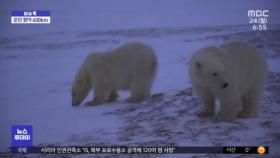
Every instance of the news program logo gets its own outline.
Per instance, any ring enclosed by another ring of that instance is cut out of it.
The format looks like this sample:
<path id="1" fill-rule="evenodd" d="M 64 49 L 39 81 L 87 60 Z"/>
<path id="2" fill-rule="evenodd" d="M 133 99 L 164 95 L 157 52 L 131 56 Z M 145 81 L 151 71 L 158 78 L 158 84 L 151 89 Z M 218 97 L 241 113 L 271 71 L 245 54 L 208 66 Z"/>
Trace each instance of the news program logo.
<path id="1" fill-rule="evenodd" d="M 44 10 L 37 10 L 39 11 L 33 10 L 17 10 L 15 11 L 11 11 L 11 24 L 50 24 L 51 20 L 50 13 L 50 11 Z"/>
<path id="2" fill-rule="evenodd" d="M 31 147 L 33 143 L 32 142 L 32 126 L 30 125 L 13 125 L 11 128 L 11 143 L 12 147 Z"/>

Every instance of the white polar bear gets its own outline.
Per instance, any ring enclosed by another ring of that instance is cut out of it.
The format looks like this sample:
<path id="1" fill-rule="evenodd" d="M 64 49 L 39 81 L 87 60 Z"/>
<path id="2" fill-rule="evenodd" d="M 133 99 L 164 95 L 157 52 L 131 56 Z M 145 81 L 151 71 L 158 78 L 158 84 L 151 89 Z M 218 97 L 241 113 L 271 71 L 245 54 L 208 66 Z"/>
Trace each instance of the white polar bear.
<path id="1" fill-rule="evenodd" d="M 152 85 L 153 80 L 156 74 L 157 64 L 157 60 L 156 55 L 152 47 L 142 43 L 137 42 L 133 42 L 121 46 L 114 50 L 105 52 L 96 52 L 91 54 L 87 57 L 78 71 L 75 77 L 72 87 L 72 106 L 76 106 L 80 104 L 85 98 L 88 94 L 92 88 L 94 92 L 94 97 L 92 101 L 86 103 L 86 105 L 96 105 L 101 104 L 107 101 L 114 101 L 118 97 L 117 90 L 131 90 L 131 97 L 126 100 L 132 102 L 138 102 L 142 101 L 147 98 L 150 94 L 150 90 Z"/>
<path id="2" fill-rule="evenodd" d="M 259 108 L 265 81 L 267 74 L 267 67 L 265 59 L 259 50 L 252 46 L 243 42 L 231 42 L 225 44 L 220 47 L 207 47 L 199 50 L 193 55 L 190 63 L 189 72 L 190 78 L 194 89 L 202 99 L 204 104 L 204 111 L 198 114 L 201 117 L 209 117 L 215 115 L 215 99 L 219 100 L 221 105 L 220 110 L 215 118 L 220 121 L 233 121 L 237 116 L 245 118 L 257 116 Z M 241 111 L 239 111 L 241 107 Z"/>

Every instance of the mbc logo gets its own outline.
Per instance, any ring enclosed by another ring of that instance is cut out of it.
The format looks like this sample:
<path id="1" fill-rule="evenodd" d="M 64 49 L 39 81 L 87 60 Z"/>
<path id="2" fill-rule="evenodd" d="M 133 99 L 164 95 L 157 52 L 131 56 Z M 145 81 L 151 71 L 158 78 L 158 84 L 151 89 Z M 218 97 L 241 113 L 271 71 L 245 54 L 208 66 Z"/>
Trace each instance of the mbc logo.
<path id="1" fill-rule="evenodd" d="M 258 18 L 259 17 L 269 17 L 268 12 L 270 11 L 268 10 L 248 10 L 248 17 L 254 17 Z"/>

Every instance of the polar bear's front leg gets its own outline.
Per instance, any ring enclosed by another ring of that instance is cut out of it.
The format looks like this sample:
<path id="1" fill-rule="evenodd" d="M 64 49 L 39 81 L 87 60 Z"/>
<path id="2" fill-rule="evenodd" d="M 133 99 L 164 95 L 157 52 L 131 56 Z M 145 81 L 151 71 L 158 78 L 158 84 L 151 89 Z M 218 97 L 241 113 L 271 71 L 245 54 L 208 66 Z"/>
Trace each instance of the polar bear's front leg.
<path id="1" fill-rule="evenodd" d="M 114 91 L 111 91 L 109 96 L 107 100 L 107 102 L 111 102 L 116 101 L 116 100 L 119 96 L 117 92 L 118 91 L 112 90 Z"/>
<path id="2" fill-rule="evenodd" d="M 130 88 L 131 92 L 131 96 L 125 100 L 127 101 L 125 102 L 134 102 L 134 103 L 143 101 L 149 97 L 150 93 L 151 83 L 151 79 L 149 79 L 144 77 L 140 77 L 136 79 L 131 83 Z"/>
<path id="3" fill-rule="evenodd" d="M 245 94 L 247 95 L 242 96 L 242 109 L 238 116 L 241 118 L 247 118 L 256 117 L 258 114 L 259 108 L 260 110 L 260 105 L 262 93 L 263 90 L 261 86 L 253 88 L 249 93 Z"/>
<path id="4" fill-rule="evenodd" d="M 220 109 L 216 117 L 216 119 L 217 121 L 228 122 L 232 121 L 237 117 L 238 109 L 240 102 L 240 97 L 238 97 L 238 94 L 233 93 L 235 92 L 231 92 L 226 94 L 225 94 L 219 98 L 221 106 L 220 105 Z"/>
<path id="5" fill-rule="evenodd" d="M 199 117 L 210 117 L 214 115 L 215 111 L 215 97 L 213 93 L 210 89 L 206 87 L 203 87 L 196 85 L 194 82 L 193 87 L 201 98 L 203 102 L 204 108 L 204 110 L 199 113 L 198 114 Z"/>
<path id="6" fill-rule="evenodd" d="M 101 84 L 99 84 L 94 88 L 93 89 L 94 93 L 94 97 L 92 101 L 86 102 L 85 105 L 90 106 L 95 105 L 99 105 L 104 103 L 106 99 L 110 92 L 110 90 L 108 86 L 100 83 Z"/>

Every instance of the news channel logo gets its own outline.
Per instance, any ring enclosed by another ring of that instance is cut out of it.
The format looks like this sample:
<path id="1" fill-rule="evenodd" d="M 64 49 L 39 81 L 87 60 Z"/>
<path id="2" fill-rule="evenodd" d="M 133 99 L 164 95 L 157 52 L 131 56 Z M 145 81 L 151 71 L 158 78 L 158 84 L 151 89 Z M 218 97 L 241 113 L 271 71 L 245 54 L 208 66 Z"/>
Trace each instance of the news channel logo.
<path id="1" fill-rule="evenodd" d="M 11 127 L 11 146 L 14 147 L 31 147 L 33 143 L 32 142 L 32 126 L 30 125 L 14 125 L 12 126 Z"/>
<path id="2" fill-rule="evenodd" d="M 248 12 L 249 24 L 253 25 L 252 26 L 252 30 L 255 31 L 264 31 L 268 29 L 267 27 L 269 14 L 269 10 L 248 10 Z"/>
<path id="3" fill-rule="evenodd" d="M 13 10 L 15 11 L 11 11 L 11 24 L 49 24 L 51 23 L 51 19 L 50 12 L 49 10 Z"/>

